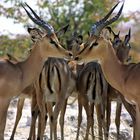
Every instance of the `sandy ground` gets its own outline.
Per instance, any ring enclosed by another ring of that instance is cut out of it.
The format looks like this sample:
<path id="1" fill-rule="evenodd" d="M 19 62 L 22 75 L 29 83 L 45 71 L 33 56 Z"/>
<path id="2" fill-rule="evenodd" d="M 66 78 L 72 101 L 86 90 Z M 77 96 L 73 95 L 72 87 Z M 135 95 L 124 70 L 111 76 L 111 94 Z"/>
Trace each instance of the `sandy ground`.
<path id="1" fill-rule="evenodd" d="M 77 113 L 78 115 L 77 106 L 77 102 L 76 102 L 72 105 L 68 105 L 67 107 L 65 119 L 65 140 L 75 140 L 77 127 Z M 30 124 L 31 120 L 30 109 L 30 100 L 28 99 L 26 99 L 23 111 L 22 117 L 18 126 L 15 136 L 15 140 L 27 140 L 29 132 Z M 132 136 L 133 130 L 130 126 L 131 122 L 131 119 L 129 115 L 123 107 L 123 110 L 121 116 L 121 132 L 120 140 L 132 140 Z M 16 113 L 16 106 L 17 100 L 13 100 L 10 105 L 8 112 L 6 128 L 5 133 L 5 140 L 9 140 L 9 139 L 11 135 L 14 124 Z M 110 135 L 109 140 L 116 140 L 115 135 L 116 137 L 116 128 L 114 123 L 115 113 L 115 105 L 116 107 L 115 101 L 113 104 L 111 118 L 112 120 L 110 130 Z M 85 112 L 83 112 L 83 118 L 82 125 L 80 133 L 80 139 L 78 140 L 83 140 L 83 136 L 85 131 L 86 125 L 86 119 Z M 49 140 L 49 125 L 47 125 L 46 128 L 45 136 L 45 140 Z M 97 124 L 95 120 L 95 134 L 97 134 Z M 59 125 L 58 128 L 58 140 L 59 140 L 60 132 Z M 90 140 L 90 138 L 88 139 Z"/>

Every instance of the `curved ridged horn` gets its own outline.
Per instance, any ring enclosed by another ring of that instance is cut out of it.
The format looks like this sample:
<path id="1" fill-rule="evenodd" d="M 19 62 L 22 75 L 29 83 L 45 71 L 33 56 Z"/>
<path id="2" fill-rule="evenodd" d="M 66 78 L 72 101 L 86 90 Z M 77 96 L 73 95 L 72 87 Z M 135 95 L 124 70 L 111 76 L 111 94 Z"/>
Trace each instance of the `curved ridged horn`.
<path id="1" fill-rule="evenodd" d="M 99 21 L 98 20 L 98 24 L 100 24 L 106 21 L 112 13 L 116 7 L 117 7 L 120 2 L 118 2 L 109 12 L 104 18 Z"/>
<path id="2" fill-rule="evenodd" d="M 123 9 L 124 3 L 123 4 L 120 9 L 116 16 L 111 19 L 107 21 L 106 21 L 114 10 L 119 3 L 117 3 L 110 11 L 104 18 L 92 25 L 90 33 L 90 36 L 94 36 L 99 37 L 100 33 L 101 33 L 102 29 L 114 22 L 119 18 L 121 14 Z"/>
<path id="3" fill-rule="evenodd" d="M 128 34 L 125 36 L 124 43 L 126 46 L 129 41 L 131 37 L 131 28 L 130 28 Z"/>
<path id="4" fill-rule="evenodd" d="M 24 6 L 22 3 L 22 6 L 31 20 L 35 23 L 40 26 L 47 31 L 47 34 L 50 35 L 53 33 L 54 33 L 54 31 L 53 27 L 49 24 L 47 23 L 39 17 L 27 3 L 25 3 L 26 5 L 30 10 L 34 16 L 33 18 L 30 13 L 28 11 Z"/>
<path id="5" fill-rule="evenodd" d="M 110 21 L 105 22 L 104 27 L 108 25 L 109 25 L 117 20 L 120 16 L 122 12 L 124 5 L 124 3 L 123 3 L 119 11 L 116 16 L 109 20 Z"/>

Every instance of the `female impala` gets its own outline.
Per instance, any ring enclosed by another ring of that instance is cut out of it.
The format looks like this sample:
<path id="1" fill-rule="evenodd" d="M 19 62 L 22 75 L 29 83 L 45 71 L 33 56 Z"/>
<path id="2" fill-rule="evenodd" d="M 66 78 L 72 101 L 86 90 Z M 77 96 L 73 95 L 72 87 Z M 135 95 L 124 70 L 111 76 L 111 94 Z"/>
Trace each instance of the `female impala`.
<path id="1" fill-rule="evenodd" d="M 120 127 L 120 120 L 122 105 L 123 104 L 130 115 L 133 121 L 133 126 L 135 123 L 135 110 L 133 106 L 134 105 L 129 104 L 120 93 L 109 85 L 108 89 L 107 112 L 107 132 L 109 131 L 110 121 L 111 117 L 110 119 L 111 107 L 111 101 L 117 101 L 116 114 L 115 118 L 115 122 L 117 130 L 117 137 L 119 137 Z M 113 34 L 113 39 L 112 41 L 113 47 L 115 50 L 117 56 L 120 61 L 120 62 L 124 63 L 128 63 L 127 61 L 130 59 L 129 54 L 130 49 L 131 47 L 129 43 L 129 41 L 131 37 L 131 33 L 130 30 L 131 32 L 130 28 L 129 31 L 127 35 L 125 35 L 124 41 L 121 40 L 119 36 L 120 32 L 117 33 L 119 34 L 115 34 L 113 30 L 109 27 L 106 28 Z"/>
<path id="2" fill-rule="evenodd" d="M 0 110 L 0 140 L 4 140 L 4 131 L 6 122 L 7 110 L 11 99 L 15 96 L 19 95 L 19 93 L 34 81 L 41 71 L 45 60 L 50 56 L 54 55 L 56 57 L 61 57 L 68 56 L 68 52 L 62 48 L 54 32 L 54 30 L 52 26 L 42 20 L 34 13 L 35 18 L 32 17 L 29 12 L 25 9 L 30 18 L 37 24 L 39 25 L 45 29 L 47 33 L 47 35 L 45 36 L 35 44 L 33 46 L 33 50 L 32 48 L 31 55 L 25 61 L 14 64 L 7 60 L 1 60 L 0 63 L 0 105 L 1 103 Z M 40 110 L 44 109 L 42 104 L 40 102 L 39 107 Z M 41 115 L 43 120 L 45 115 Z M 55 46 L 54 43 L 52 45 L 52 41 L 55 42 Z"/>
<path id="3" fill-rule="evenodd" d="M 52 139 L 56 140 L 57 138 L 57 123 L 59 112 L 60 114 L 60 120 L 61 136 L 61 140 L 65 139 L 64 138 L 64 118 L 67 102 L 68 98 L 76 88 L 76 77 L 72 71 L 71 64 L 64 60 L 63 59 L 49 58 L 45 63 L 39 78 L 38 79 L 35 86 L 38 92 L 37 93 L 38 95 L 36 96 L 40 96 L 40 94 L 43 94 L 45 97 L 45 103 L 47 107 L 47 111 L 49 116 L 50 122 L 50 139 Z M 76 41 L 73 45 L 70 41 L 68 45 L 72 44 L 72 46 L 75 45 Z M 55 109 L 52 108 L 54 103 L 55 103 L 54 108 Z M 42 123 L 42 119 L 40 122 Z M 39 138 L 40 138 L 39 134 L 38 137 Z"/>
<path id="4" fill-rule="evenodd" d="M 112 44 L 109 39 L 105 36 L 99 37 L 100 34 L 103 28 L 104 27 L 109 23 L 110 25 L 110 21 L 106 22 L 102 21 L 104 22 L 98 22 L 93 25 L 90 34 L 90 38 L 89 40 L 91 44 L 83 51 L 82 50 L 76 58 L 77 59 L 84 59 L 85 61 L 96 60 L 94 59 L 99 60 L 104 75 L 106 79 L 111 86 L 119 91 L 125 98 L 128 101 L 136 106 L 136 129 L 135 134 L 136 140 L 139 140 L 140 138 L 140 132 L 139 134 L 140 126 L 140 95 L 139 93 L 140 89 L 139 82 L 140 84 L 140 79 L 139 75 L 140 71 L 140 64 L 133 64 L 125 65 L 127 64 L 122 64 L 117 57 L 113 48 L 112 49 Z M 98 41 L 99 43 L 99 44 L 97 43 Z"/>

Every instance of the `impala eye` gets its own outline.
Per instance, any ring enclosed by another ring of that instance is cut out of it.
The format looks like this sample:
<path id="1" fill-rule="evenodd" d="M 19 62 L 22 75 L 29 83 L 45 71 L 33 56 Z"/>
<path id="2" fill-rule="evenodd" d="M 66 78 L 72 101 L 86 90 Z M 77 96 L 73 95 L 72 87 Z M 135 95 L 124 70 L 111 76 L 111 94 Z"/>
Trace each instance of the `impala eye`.
<path id="1" fill-rule="evenodd" d="M 130 44 L 128 42 L 126 46 L 129 48 L 131 48 Z"/>
<path id="2" fill-rule="evenodd" d="M 75 57 L 75 60 L 78 61 L 79 59 L 79 57 Z"/>
<path id="3" fill-rule="evenodd" d="M 69 52 L 69 56 L 72 57 L 73 56 L 72 53 Z"/>

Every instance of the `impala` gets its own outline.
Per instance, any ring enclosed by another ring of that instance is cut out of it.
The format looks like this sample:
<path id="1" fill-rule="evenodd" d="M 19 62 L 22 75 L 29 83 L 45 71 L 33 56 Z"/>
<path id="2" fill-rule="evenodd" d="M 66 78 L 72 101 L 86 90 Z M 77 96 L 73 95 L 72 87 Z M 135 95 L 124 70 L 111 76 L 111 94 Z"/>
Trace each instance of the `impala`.
<path id="1" fill-rule="evenodd" d="M 90 63 L 89 63 L 81 73 L 81 78 L 79 75 L 79 83 L 78 81 L 79 88 L 78 88 L 80 92 L 79 93 L 79 100 L 78 98 L 79 104 L 79 112 L 78 125 L 77 138 L 78 140 L 80 126 L 81 122 L 81 113 L 82 109 L 81 105 L 82 103 L 86 111 L 87 117 L 87 127 L 86 132 L 85 139 L 88 139 L 89 131 L 91 125 L 92 129 L 92 139 L 94 139 L 93 134 L 93 120 L 92 122 L 93 114 L 94 104 L 92 103 L 96 103 L 97 105 L 97 112 L 99 121 L 102 120 L 102 116 L 105 116 L 103 111 L 101 111 L 102 109 L 104 110 L 103 107 L 105 107 L 107 102 L 105 102 L 103 106 L 102 107 L 100 106 L 103 99 L 104 101 L 106 96 L 107 98 L 107 85 L 101 73 L 102 73 L 100 69 L 98 64 L 94 62 Z M 92 27 L 92 31 L 94 34 L 94 28 L 100 23 L 105 22 L 105 25 L 102 24 L 101 28 L 103 28 L 108 25 L 117 20 L 119 17 L 122 11 L 123 7 L 123 4 L 119 11 L 117 15 L 113 18 L 108 21 L 106 21 L 112 13 L 118 4 L 118 2 L 103 19 L 93 26 Z M 83 53 L 83 55 L 86 49 L 87 49 L 90 42 L 90 38 L 87 43 L 84 44 L 84 49 L 79 53 Z M 101 131 L 102 125 L 100 125 L 99 128 L 99 135 L 102 136 L 102 129 Z M 74 59 L 77 60 L 79 59 L 79 56 L 72 55 L 76 58 Z M 87 79 L 87 83 L 85 83 L 85 79 Z M 88 98 L 90 102 L 89 104 L 88 102 Z M 104 123 L 104 129 L 105 127 L 105 121 Z M 82 87 L 81 89 L 81 84 L 83 85 Z M 96 93 L 93 93 L 93 89 L 94 91 Z M 97 35 L 98 36 L 99 32 Z M 90 104 L 92 105 L 87 105 Z M 99 70 L 99 74 L 98 72 Z M 100 76 L 101 74 L 101 78 Z M 102 85 L 101 83 L 102 81 Z M 83 89 L 84 87 L 84 91 Z M 104 95 L 103 93 L 104 91 Z M 105 100 L 107 101 L 107 99 Z"/>
<path id="2" fill-rule="evenodd" d="M 7 60 L 1 60 L 0 63 L 0 68 L 1 66 L 0 73 L 0 105 L 1 103 L 0 110 L 0 139 L 3 140 L 4 138 L 4 132 L 6 121 L 7 111 L 10 101 L 13 97 L 18 95 L 29 85 L 33 82 L 40 73 L 42 69 L 43 65 L 45 61 L 49 56 L 62 57 L 68 56 L 69 54 L 66 50 L 62 48 L 54 32 L 54 30 L 52 26 L 42 20 L 34 13 L 35 18 L 31 16 L 27 9 L 23 6 L 31 19 L 37 24 L 44 28 L 46 30 L 47 34 L 47 35 L 43 37 L 43 38 L 33 45 L 33 50 L 32 48 L 31 54 L 26 60 L 15 64 Z M 39 108 L 42 109 L 42 105 L 40 105 Z M 51 42 L 55 42 L 55 45 Z"/>
<path id="3" fill-rule="evenodd" d="M 123 103 L 126 109 L 130 115 L 133 121 L 133 126 L 135 123 L 135 110 L 133 106 L 134 105 L 129 104 L 124 98 L 123 96 L 119 95 L 120 93 L 109 85 L 108 90 L 108 94 L 107 111 L 107 133 L 109 130 L 110 121 L 111 105 L 111 101 L 113 100 L 117 101 L 116 114 L 115 120 L 117 131 L 117 136 L 119 139 L 120 123 L 120 118 L 122 106 L 122 102 Z M 120 32 L 117 33 L 119 34 L 115 34 L 111 28 L 109 27 L 106 28 L 109 29 L 109 33 L 110 31 L 113 35 L 113 42 L 112 40 L 113 47 L 115 50 L 117 56 L 120 61 L 120 62 L 125 63 L 129 63 L 126 61 L 128 61 L 130 57 L 129 56 L 128 57 L 129 53 L 131 47 L 129 43 L 130 37 L 131 37 L 130 32 L 130 28 L 128 33 L 129 34 L 125 35 L 124 41 L 121 40 L 119 36 Z M 119 93 L 116 93 L 117 92 Z"/>
<path id="4" fill-rule="evenodd" d="M 94 116 L 94 105 L 96 108 L 98 124 L 98 133 L 100 138 L 104 138 L 102 136 L 102 128 L 103 126 L 105 130 L 105 119 L 102 117 L 105 116 L 104 112 L 105 102 L 103 101 L 107 101 L 107 88 L 108 86 L 102 73 L 100 66 L 97 62 L 90 62 L 86 64 L 85 64 L 84 68 L 81 70 L 78 76 L 77 82 L 78 92 L 78 108 L 79 106 L 78 113 L 78 127 L 76 139 L 78 139 L 79 135 L 79 132 L 82 119 L 82 106 L 83 106 L 86 112 L 87 118 L 87 125 L 86 134 L 84 139 L 88 139 L 89 131 L 89 130 L 91 126 L 92 134 L 92 139 L 94 139 L 94 128 L 93 130 L 94 122 L 93 120 Z M 103 121 L 103 125 L 102 123 Z"/>
<path id="5" fill-rule="evenodd" d="M 83 50 L 85 51 L 81 51 L 75 58 L 80 60 L 83 59 L 86 61 L 95 60 L 99 60 L 103 73 L 106 79 L 110 85 L 121 93 L 125 98 L 128 102 L 136 106 L 136 129 L 135 134 L 136 140 L 139 140 L 140 138 L 140 132 L 139 134 L 140 126 L 140 103 L 139 84 L 140 80 L 139 75 L 140 71 L 140 67 L 139 63 L 137 64 L 122 64 L 115 54 L 115 50 L 112 48 L 112 44 L 107 35 L 104 35 L 100 36 L 100 34 L 104 26 L 105 27 L 109 22 L 96 22 L 92 27 L 90 34 L 90 39 L 91 45 L 90 45 Z"/>
<path id="6" fill-rule="evenodd" d="M 76 91 L 76 76 L 75 69 L 73 66 L 72 62 L 68 62 L 62 59 L 59 59 L 51 58 L 47 60 L 45 64 L 41 74 L 39 78 L 36 86 L 38 91 L 38 95 L 36 96 L 40 96 L 40 94 L 44 94 L 45 102 L 47 105 L 47 111 L 49 115 L 50 121 L 50 139 L 57 139 L 57 119 L 60 112 L 61 112 L 60 117 L 61 137 L 62 140 L 64 139 L 64 118 L 67 102 L 69 96 L 71 96 L 72 92 L 75 91 Z M 70 47 L 79 49 L 78 48 L 79 44 L 78 40 L 80 40 L 78 36 L 76 39 L 76 42 L 72 37 L 72 39 L 68 41 L 68 48 L 74 53 L 72 54 L 76 53 L 76 50 L 74 49 L 70 49 Z M 55 103 L 54 108 L 55 109 L 52 109 L 53 105 L 51 104 Z M 80 70 L 80 65 L 79 68 Z M 70 45 L 71 43 L 71 47 Z"/>

